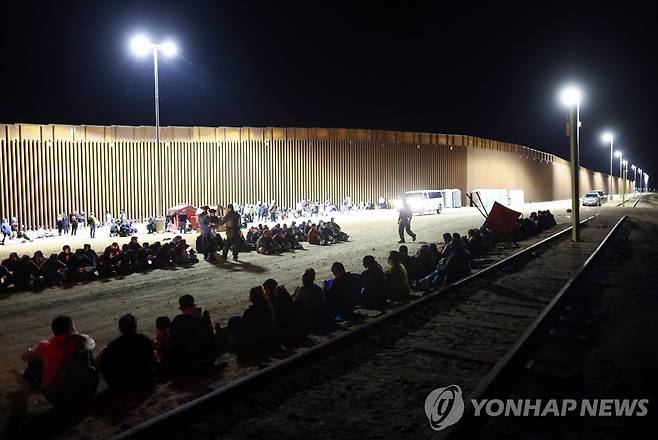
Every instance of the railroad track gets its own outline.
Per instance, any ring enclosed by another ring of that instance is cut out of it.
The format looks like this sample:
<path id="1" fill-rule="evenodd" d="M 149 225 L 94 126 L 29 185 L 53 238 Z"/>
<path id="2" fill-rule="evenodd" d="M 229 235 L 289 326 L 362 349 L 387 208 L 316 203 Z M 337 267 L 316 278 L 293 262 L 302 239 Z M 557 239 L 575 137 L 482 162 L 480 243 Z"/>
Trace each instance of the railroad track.
<path id="1" fill-rule="evenodd" d="M 555 398 L 558 391 L 567 389 L 575 393 L 574 384 L 578 379 L 578 356 L 588 341 L 588 328 L 593 318 L 589 294 L 600 288 L 589 275 L 594 271 L 614 271 L 620 254 L 621 242 L 615 242 L 615 237 L 627 230 L 627 216 L 623 216 L 614 226 L 593 252 L 529 326 L 513 346 L 469 395 L 465 403 L 464 415 L 459 422 L 441 433 L 438 438 L 460 439 L 491 438 L 518 438 L 542 435 L 553 436 L 546 432 L 546 426 L 538 427 L 542 422 L 535 417 L 528 420 L 513 419 L 509 420 L 490 418 L 483 414 L 475 418 L 471 400 L 494 399 L 518 399 Z M 529 431 L 520 430 L 518 425 L 524 425 Z M 575 398 L 574 394 L 566 397 Z"/>
<path id="2" fill-rule="evenodd" d="M 412 423 L 428 430 L 422 409 L 426 394 L 443 383 L 449 384 L 453 377 L 467 390 L 475 390 L 481 379 L 500 362 L 538 316 L 542 315 L 571 277 L 571 271 L 559 268 L 535 271 L 531 278 L 526 273 L 528 267 L 546 262 L 547 258 L 571 258 L 582 263 L 604 235 L 603 228 L 585 228 L 584 235 L 591 229 L 597 232 L 591 241 L 577 248 L 568 246 L 565 239 L 572 228 L 567 228 L 469 277 L 310 348 L 297 353 L 179 407 L 125 431 L 113 438 L 118 439 L 186 434 L 171 428 L 206 419 L 221 421 L 211 431 L 237 437 L 257 434 L 264 427 L 251 421 L 262 420 L 263 413 L 276 419 L 278 413 L 285 414 L 285 407 L 276 410 L 258 409 L 261 399 L 277 405 L 278 397 L 298 393 L 299 384 L 293 384 L 302 376 L 303 388 L 312 393 L 320 390 L 321 396 L 312 396 L 313 402 L 323 402 L 319 408 L 351 408 L 342 398 L 349 395 L 348 390 L 365 381 L 385 386 L 396 371 L 405 371 L 409 365 L 424 365 L 425 374 L 414 370 L 415 382 L 423 391 L 413 395 L 414 410 L 421 418 Z M 572 256 L 553 248 L 560 243 L 572 251 Z M 447 382 L 437 382 L 436 371 L 440 371 Z M 281 426 L 286 420 L 276 420 L 272 426 Z M 322 394 L 329 385 L 332 392 Z M 304 396 L 305 403 L 312 397 Z"/>

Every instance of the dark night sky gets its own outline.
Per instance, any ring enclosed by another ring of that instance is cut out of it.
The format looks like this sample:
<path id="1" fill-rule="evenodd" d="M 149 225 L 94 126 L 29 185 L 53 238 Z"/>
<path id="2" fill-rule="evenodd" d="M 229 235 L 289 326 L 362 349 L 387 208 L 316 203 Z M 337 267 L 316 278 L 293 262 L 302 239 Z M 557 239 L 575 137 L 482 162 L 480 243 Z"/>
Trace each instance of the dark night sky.
<path id="1" fill-rule="evenodd" d="M 617 8 L 598 3 L 550 2 L 493 2 L 479 6 L 447 6 L 439 4 L 400 2 L 396 5 L 356 6 L 350 2 L 223 2 L 165 1 L 151 2 L 135 0 L 128 2 L 73 1 L 11 2 L 3 6 L 0 122 L 95 124 L 153 124 L 151 60 L 134 58 L 126 47 L 131 34 L 142 29 L 155 38 L 173 37 L 180 46 L 181 56 L 160 63 L 162 125 L 296 126 L 349 127 L 426 131 L 474 135 L 531 146 L 566 157 L 568 149 L 564 128 L 565 112 L 556 101 L 557 89 L 569 79 L 586 88 L 582 111 L 581 163 L 588 167 L 608 171 L 609 152 L 599 139 L 602 129 L 614 128 L 619 146 L 630 159 L 658 177 L 658 154 L 656 150 L 657 2 L 616 2 Z"/>

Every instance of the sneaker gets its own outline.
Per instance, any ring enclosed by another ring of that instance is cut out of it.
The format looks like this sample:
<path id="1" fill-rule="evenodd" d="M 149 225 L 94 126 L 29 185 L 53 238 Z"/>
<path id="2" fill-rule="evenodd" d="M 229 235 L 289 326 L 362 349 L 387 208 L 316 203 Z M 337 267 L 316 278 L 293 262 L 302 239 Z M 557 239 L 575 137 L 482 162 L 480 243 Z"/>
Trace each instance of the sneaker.
<path id="1" fill-rule="evenodd" d="M 236 255 L 233 256 L 233 261 L 238 261 L 238 256 Z"/>
<path id="2" fill-rule="evenodd" d="M 415 243 L 417 237 L 415 234 L 412 238 L 412 239 Z"/>
<path id="3" fill-rule="evenodd" d="M 400 239 L 402 240 L 398 241 L 398 243 L 405 243 L 405 240 L 404 239 Z"/>

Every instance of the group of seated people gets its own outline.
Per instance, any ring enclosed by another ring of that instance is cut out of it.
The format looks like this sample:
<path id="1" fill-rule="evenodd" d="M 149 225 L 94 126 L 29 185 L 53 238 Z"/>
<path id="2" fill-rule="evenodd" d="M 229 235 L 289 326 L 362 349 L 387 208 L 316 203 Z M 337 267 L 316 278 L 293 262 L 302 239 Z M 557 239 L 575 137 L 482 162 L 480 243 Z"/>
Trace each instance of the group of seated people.
<path id="1" fill-rule="evenodd" d="M 133 390 L 179 374 L 211 368 L 221 354 L 229 351 L 241 356 L 257 356 L 299 344 L 308 334 L 330 331 L 335 322 L 360 320 L 359 308 L 382 309 L 390 302 L 399 303 L 412 299 L 414 290 L 430 290 L 456 281 L 471 274 L 471 261 L 491 249 L 499 241 L 491 231 L 485 228 L 468 230 L 467 235 L 444 233 L 442 245 L 422 245 L 412 257 L 405 245 L 388 254 L 386 270 L 369 254 L 362 259 L 362 272 L 348 272 L 342 262 L 334 262 L 330 268 L 334 277 L 317 284 L 315 269 L 309 268 L 304 272 L 300 285 L 292 293 L 272 278 L 249 290 L 249 305 L 241 315 L 229 318 L 225 327 L 213 322 L 208 311 L 197 305 L 193 296 L 186 293 L 179 298 L 180 313 L 172 320 L 167 316 L 159 316 L 155 322 L 155 338 L 137 332 L 137 320 L 129 313 L 119 319 L 119 336 L 94 356 L 95 343 L 91 337 L 77 333 L 71 317 L 59 316 L 52 323 L 53 336 L 24 353 L 22 358 L 27 364 L 24 376 L 27 382 L 41 389 L 48 400 L 56 406 L 82 405 L 95 395 L 101 374 L 111 391 Z M 158 246 L 174 248 L 167 255 L 175 254 L 175 248 L 187 249 L 186 243 L 179 236 L 174 243 Z M 151 247 L 131 242 L 121 252 L 138 252 Z M 157 251 L 147 253 L 147 260 L 161 258 Z M 115 247 L 111 246 L 103 254 L 113 255 Z M 538 215 L 531 217 L 538 228 L 540 223 Z M 544 228 L 550 225 L 548 216 L 541 224 Z"/>
<path id="2" fill-rule="evenodd" d="M 305 221 L 297 225 L 294 220 L 289 226 L 284 223 L 283 225 L 277 224 L 270 229 L 267 225 L 260 224 L 249 229 L 245 238 L 246 242 L 261 254 L 269 255 L 303 248 L 301 242 L 307 242 L 314 245 L 330 245 L 340 241 L 349 241 L 349 235 L 342 231 L 340 226 L 336 223 L 334 217 L 328 222 L 319 221 L 317 225 L 309 221 Z"/>
<path id="3" fill-rule="evenodd" d="M 59 285 L 66 282 L 86 282 L 95 278 L 126 274 L 175 265 L 188 265 L 198 262 L 196 255 L 184 239 L 177 235 L 170 243 L 139 243 L 137 237 L 131 237 L 130 242 L 120 246 L 115 242 L 104 249 L 100 256 L 86 243 L 82 249 L 73 250 L 66 244 L 59 254 L 52 253 L 47 259 L 41 251 L 36 251 L 32 257 L 28 255 L 19 256 L 14 252 L 0 263 L 0 292 L 13 285 L 17 291 Z"/>
<path id="4" fill-rule="evenodd" d="M 109 232 L 111 237 L 124 237 L 131 236 L 137 233 L 138 231 L 137 227 L 130 220 L 126 219 L 123 220 L 119 219 L 114 220 L 109 223 L 110 228 Z M 151 223 L 147 223 L 147 231 L 149 228 Z"/>
<path id="5" fill-rule="evenodd" d="M 529 217 L 524 218 L 520 218 L 517 222 L 515 229 L 512 236 L 515 241 L 520 241 L 536 235 L 547 229 L 557 225 L 556 221 L 550 210 L 539 210 L 536 212 L 532 212 Z"/>

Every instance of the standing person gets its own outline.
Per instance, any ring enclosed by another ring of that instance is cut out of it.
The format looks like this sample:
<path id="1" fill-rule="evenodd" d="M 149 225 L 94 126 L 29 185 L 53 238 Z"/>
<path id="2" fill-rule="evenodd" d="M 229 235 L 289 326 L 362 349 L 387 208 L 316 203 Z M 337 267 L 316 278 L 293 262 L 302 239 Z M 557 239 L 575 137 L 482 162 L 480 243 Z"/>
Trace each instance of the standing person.
<path id="1" fill-rule="evenodd" d="M 399 210 L 399 219 L 398 217 L 399 233 L 400 239 L 399 243 L 405 243 L 405 236 L 404 234 L 405 230 L 411 236 L 413 241 L 417 240 L 416 239 L 416 234 L 411 230 L 411 226 L 412 213 L 411 209 L 408 205 L 406 198 L 403 195 L 402 201 L 402 205 Z"/>
<path id="2" fill-rule="evenodd" d="M 0 244 L 4 245 L 5 243 L 6 238 L 11 235 L 11 228 L 7 220 L 8 219 L 3 219 L 0 227 L 3 238 L 2 239 L 2 243 Z"/>
<path id="3" fill-rule="evenodd" d="M 210 217 L 208 212 L 209 208 L 207 205 L 201 207 L 202 211 L 197 218 L 201 233 L 201 251 L 203 254 L 205 260 L 214 261 L 215 259 L 215 253 L 214 242 L 211 230 Z"/>
<path id="4" fill-rule="evenodd" d="M 178 214 L 178 218 L 179 232 L 180 233 L 182 234 L 187 232 L 187 225 L 188 217 L 186 213 L 187 212 L 182 211 Z"/>
<path id="5" fill-rule="evenodd" d="M 71 235 L 75 235 L 77 234 L 78 222 L 77 215 L 75 214 L 71 214 L 70 217 L 71 231 Z"/>
<path id="6" fill-rule="evenodd" d="M 62 235 L 63 227 L 63 218 L 62 214 L 57 214 L 56 221 L 56 225 L 58 230 L 58 234 L 61 236 Z"/>
<path id="7" fill-rule="evenodd" d="M 65 235 L 66 235 L 69 233 L 70 227 L 69 215 L 68 214 L 64 214 L 62 218 L 62 230 Z"/>
<path id="8" fill-rule="evenodd" d="M 92 211 L 89 216 L 87 220 L 87 224 L 89 225 L 90 229 L 90 238 L 95 238 L 96 228 L 97 223 L 98 221 L 96 218 L 94 213 Z"/>
<path id="9" fill-rule="evenodd" d="M 113 217 L 110 211 L 106 211 L 105 216 L 105 226 L 113 224 L 112 223 Z"/>
<path id="10" fill-rule="evenodd" d="M 219 224 L 226 224 L 226 238 L 223 249 L 223 258 L 226 262 L 229 250 L 232 246 L 233 258 L 234 262 L 238 260 L 238 256 L 240 244 L 240 234 L 241 216 L 234 209 L 233 204 L 229 204 L 227 207 L 227 212 L 223 218 L 219 222 Z"/>

